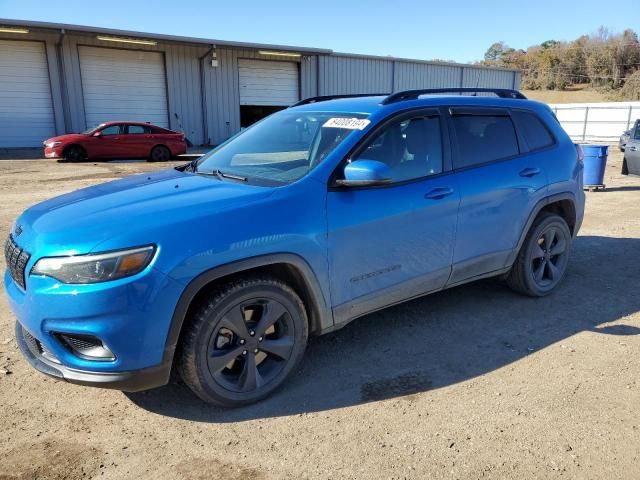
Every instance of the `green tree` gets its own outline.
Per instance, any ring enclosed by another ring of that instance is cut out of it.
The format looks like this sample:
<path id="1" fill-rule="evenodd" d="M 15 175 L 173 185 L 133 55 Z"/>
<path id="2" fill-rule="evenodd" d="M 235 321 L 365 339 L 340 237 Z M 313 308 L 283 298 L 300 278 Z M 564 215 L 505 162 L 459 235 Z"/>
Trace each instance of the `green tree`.
<path id="1" fill-rule="evenodd" d="M 484 54 L 484 58 L 485 62 L 498 62 L 501 56 L 504 52 L 506 48 L 508 48 L 504 42 L 500 41 L 501 42 L 496 42 L 491 45 Z"/>

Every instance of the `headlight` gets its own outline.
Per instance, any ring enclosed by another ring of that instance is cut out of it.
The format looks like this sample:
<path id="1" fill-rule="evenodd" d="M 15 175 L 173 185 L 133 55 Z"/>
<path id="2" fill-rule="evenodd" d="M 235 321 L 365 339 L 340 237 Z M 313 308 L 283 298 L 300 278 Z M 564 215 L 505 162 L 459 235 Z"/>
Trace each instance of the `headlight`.
<path id="1" fill-rule="evenodd" d="M 53 142 L 45 143 L 45 147 L 50 148 L 52 148 L 61 144 L 63 142 L 59 141 L 55 141 Z"/>
<path id="2" fill-rule="evenodd" d="M 47 276 L 54 278 L 64 283 L 73 284 L 85 284 L 103 282 L 135 275 L 144 269 L 152 260 L 155 250 L 155 246 L 148 246 L 138 248 L 94 254 L 62 257 L 49 257 L 41 258 L 31 270 L 31 274 Z"/>

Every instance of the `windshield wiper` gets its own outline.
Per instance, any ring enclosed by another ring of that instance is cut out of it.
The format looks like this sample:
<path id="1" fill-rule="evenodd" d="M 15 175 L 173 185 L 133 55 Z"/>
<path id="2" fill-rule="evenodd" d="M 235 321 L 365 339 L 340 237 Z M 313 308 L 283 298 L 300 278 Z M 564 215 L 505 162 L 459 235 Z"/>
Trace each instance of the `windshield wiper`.
<path id="1" fill-rule="evenodd" d="M 193 172 L 200 175 L 215 176 L 222 179 L 229 179 L 244 182 L 248 181 L 247 177 L 232 174 L 223 172 L 219 169 L 209 172 L 198 171 L 196 166 L 194 164 L 193 168 Z"/>

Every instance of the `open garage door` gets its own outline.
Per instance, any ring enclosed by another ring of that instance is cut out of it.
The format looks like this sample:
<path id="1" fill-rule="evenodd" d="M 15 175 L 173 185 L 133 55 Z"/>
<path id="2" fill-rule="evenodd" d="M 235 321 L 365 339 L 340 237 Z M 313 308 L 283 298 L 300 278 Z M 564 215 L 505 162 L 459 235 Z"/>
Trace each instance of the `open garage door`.
<path id="1" fill-rule="evenodd" d="M 157 52 L 125 50 L 106 48 L 81 46 L 79 49 L 85 112 L 87 127 L 91 127 L 106 121 L 119 120 L 126 120 L 147 122 L 164 127 L 168 127 L 167 95 L 165 70 L 163 53 Z"/>
<path id="2" fill-rule="evenodd" d="M 272 61 L 245 59 L 239 59 L 238 63 L 241 121 L 241 126 L 245 127 L 276 111 L 283 109 L 299 100 L 299 67 L 297 62 Z"/>
<path id="3" fill-rule="evenodd" d="M 40 42 L 18 41 L 8 41 L 0 40 L 0 148 L 17 147 L 36 147 L 42 145 L 42 141 L 55 135 L 55 123 L 47 61 L 44 44 Z"/>

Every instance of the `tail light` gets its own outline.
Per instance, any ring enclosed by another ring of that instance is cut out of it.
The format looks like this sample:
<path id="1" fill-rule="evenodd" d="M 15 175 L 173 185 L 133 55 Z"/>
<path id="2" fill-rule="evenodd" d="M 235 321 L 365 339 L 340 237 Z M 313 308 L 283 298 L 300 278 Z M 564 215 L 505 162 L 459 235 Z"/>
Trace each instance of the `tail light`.
<path id="1" fill-rule="evenodd" d="M 577 153 L 577 157 L 578 161 L 582 163 L 584 160 L 584 154 L 582 149 L 580 145 L 579 144 L 575 144 L 576 149 Z"/>

